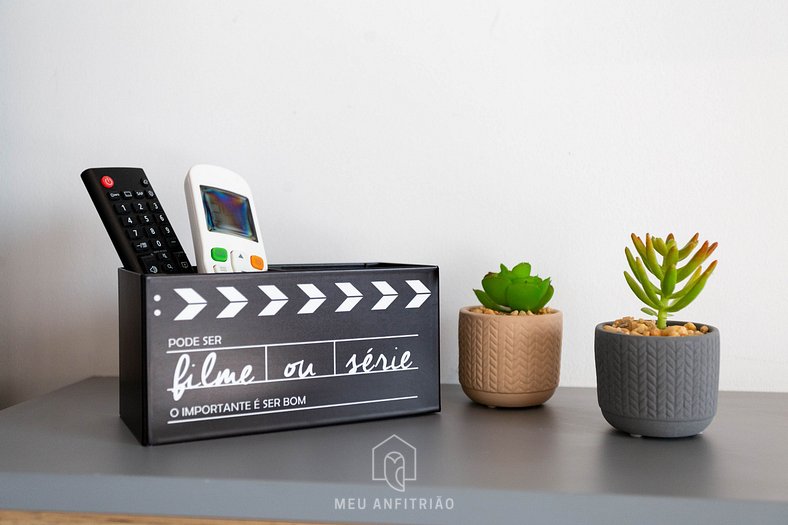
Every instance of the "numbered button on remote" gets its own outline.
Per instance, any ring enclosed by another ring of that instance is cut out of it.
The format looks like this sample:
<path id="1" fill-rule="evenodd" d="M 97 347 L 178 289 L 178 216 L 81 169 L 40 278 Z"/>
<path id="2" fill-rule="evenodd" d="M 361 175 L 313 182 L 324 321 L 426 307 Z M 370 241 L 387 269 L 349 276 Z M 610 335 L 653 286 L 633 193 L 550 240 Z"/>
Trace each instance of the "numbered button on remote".
<path id="1" fill-rule="evenodd" d="M 119 203 L 114 205 L 114 206 L 116 213 L 121 214 L 126 214 L 130 213 L 131 209 L 130 205 L 126 203 Z"/>
<path id="2" fill-rule="evenodd" d="M 143 237 L 141 228 L 130 228 L 126 230 L 126 233 L 129 239 L 133 240 L 137 240 Z"/>
<path id="3" fill-rule="evenodd" d="M 150 241 L 151 245 L 154 250 L 164 249 L 166 247 L 165 246 L 164 242 L 160 239 L 150 239 Z"/>
<path id="4" fill-rule="evenodd" d="M 152 237 L 157 237 L 159 234 L 158 230 L 153 226 L 146 226 L 145 229 L 147 236 Z"/>
<path id="5" fill-rule="evenodd" d="M 167 237 L 170 237 L 174 235 L 174 233 L 171 227 L 170 226 L 165 224 L 160 227 L 160 229 L 161 233 Z"/>
<path id="6" fill-rule="evenodd" d="M 150 211 L 157 212 L 161 211 L 161 207 L 158 201 L 150 201 L 152 202 L 148 202 L 148 207 Z"/>
<path id="7" fill-rule="evenodd" d="M 144 225 L 151 224 L 153 223 L 153 218 L 151 214 L 144 214 L 139 216 L 140 223 Z"/>
<path id="8" fill-rule="evenodd" d="M 162 213 L 156 213 L 154 215 L 158 223 L 162 224 L 167 222 L 167 220 L 166 216 Z"/>
<path id="9" fill-rule="evenodd" d="M 138 201 L 132 203 L 132 208 L 134 212 L 140 213 L 144 213 L 146 210 L 145 206 L 143 202 L 138 202 Z"/>
<path id="10" fill-rule="evenodd" d="M 121 223 L 125 226 L 132 226 L 136 224 L 136 221 L 134 217 L 130 215 L 126 215 L 121 217 Z"/>

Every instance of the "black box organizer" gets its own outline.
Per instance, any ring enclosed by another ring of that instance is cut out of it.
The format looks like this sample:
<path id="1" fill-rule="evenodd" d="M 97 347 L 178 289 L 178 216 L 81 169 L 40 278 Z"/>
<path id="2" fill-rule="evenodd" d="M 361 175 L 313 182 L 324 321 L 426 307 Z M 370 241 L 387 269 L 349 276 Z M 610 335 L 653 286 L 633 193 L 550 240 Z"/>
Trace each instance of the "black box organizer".
<path id="1" fill-rule="evenodd" d="M 144 446 L 148 445 L 440 411 L 439 382 L 439 283 L 437 266 L 370 263 L 364 264 L 271 266 L 268 273 L 145 275 L 119 269 L 120 416 Z"/>

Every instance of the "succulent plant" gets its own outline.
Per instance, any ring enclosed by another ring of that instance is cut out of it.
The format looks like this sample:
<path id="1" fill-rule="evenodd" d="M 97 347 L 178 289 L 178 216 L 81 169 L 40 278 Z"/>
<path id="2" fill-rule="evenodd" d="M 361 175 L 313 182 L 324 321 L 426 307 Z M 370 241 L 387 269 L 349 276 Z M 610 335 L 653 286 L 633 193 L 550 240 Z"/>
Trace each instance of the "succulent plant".
<path id="1" fill-rule="evenodd" d="M 500 273 L 489 272 L 482 280 L 483 290 L 473 290 L 483 306 L 500 312 L 525 311 L 536 313 L 548 303 L 554 292 L 550 278 L 543 279 L 537 276 L 531 276 L 531 265 L 525 261 L 516 265 L 510 271 L 504 264 L 500 264 Z"/>
<path id="2" fill-rule="evenodd" d="M 713 261 L 704 271 L 700 265 L 716 250 L 717 242 L 710 245 L 707 240 L 682 267 L 677 264 L 689 257 L 698 244 L 699 234 L 695 234 L 685 246 L 679 248 L 672 233 L 663 239 L 646 234 L 645 241 L 633 233 L 631 237 L 639 257 L 634 257 L 629 248 L 625 248 L 625 253 L 634 277 L 626 271 L 624 273 L 627 283 L 637 297 L 648 306 L 641 309 L 645 314 L 657 317 L 657 328 L 662 329 L 666 328 L 667 317 L 689 305 L 701 292 L 717 264 L 717 260 Z M 648 273 L 653 274 L 660 283 L 656 285 L 650 281 Z M 682 288 L 676 291 L 676 285 L 688 279 Z M 658 259 L 659 254 L 662 258 L 661 263 Z"/>

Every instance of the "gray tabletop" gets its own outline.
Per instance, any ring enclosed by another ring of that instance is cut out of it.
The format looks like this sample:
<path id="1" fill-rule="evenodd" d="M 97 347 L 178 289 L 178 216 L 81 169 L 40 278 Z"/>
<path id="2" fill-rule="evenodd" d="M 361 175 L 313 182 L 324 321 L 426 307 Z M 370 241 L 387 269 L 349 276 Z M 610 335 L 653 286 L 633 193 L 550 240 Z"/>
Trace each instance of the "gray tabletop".
<path id="1" fill-rule="evenodd" d="M 708 523 L 788 523 L 788 427 L 787 394 L 721 393 L 717 418 L 701 437 L 676 440 L 635 438 L 613 431 L 601 417 L 593 389 L 561 388 L 545 406 L 531 409 L 490 409 L 471 403 L 456 385 L 442 387 L 443 411 L 438 414 L 142 448 L 117 416 L 117 378 L 93 378 L 0 412 L 0 504 L 1 508 L 305 520 L 428 523 L 530 522 L 537 523 L 683 522 Z M 408 463 L 407 445 L 413 446 L 415 473 L 391 480 L 405 485 L 402 492 L 373 477 L 373 461 L 381 461 L 380 452 L 394 444 Z"/>

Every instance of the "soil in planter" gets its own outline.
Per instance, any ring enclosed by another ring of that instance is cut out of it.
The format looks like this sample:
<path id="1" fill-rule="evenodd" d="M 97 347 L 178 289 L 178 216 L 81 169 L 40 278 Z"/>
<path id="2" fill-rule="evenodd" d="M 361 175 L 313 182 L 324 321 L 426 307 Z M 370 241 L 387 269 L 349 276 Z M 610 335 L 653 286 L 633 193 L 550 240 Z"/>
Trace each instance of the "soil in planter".
<path id="1" fill-rule="evenodd" d="M 709 330 L 708 326 L 703 325 L 698 328 L 694 323 L 689 322 L 682 325 L 672 325 L 660 330 L 656 325 L 655 320 L 634 319 L 631 315 L 617 320 L 611 325 L 604 325 L 603 329 L 610 332 L 627 334 L 635 336 L 656 336 L 671 337 L 698 336 L 706 334 Z"/>
<path id="2" fill-rule="evenodd" d="M 521 311 L 515 310 L 511 312 L 502 312 L 490 309 L 479 305 L 478 307 L 470 308 L 469 312 L 494 315 L 521 316 L 527 316 L 551 314 L 557 312 L 557 310 L 547 307 L 542 308 L 536 313 L 529 311 Z"/>

